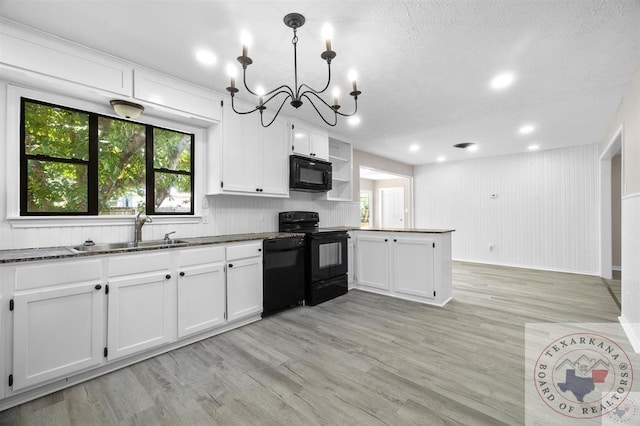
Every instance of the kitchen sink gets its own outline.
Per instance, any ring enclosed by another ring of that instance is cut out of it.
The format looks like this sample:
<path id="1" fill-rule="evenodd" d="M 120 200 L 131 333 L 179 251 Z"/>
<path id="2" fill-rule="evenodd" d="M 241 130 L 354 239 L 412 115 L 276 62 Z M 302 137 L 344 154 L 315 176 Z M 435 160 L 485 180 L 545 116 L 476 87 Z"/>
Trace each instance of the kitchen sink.
<path id="1" fill-rule="evenodd" d="M 118 250 L 138 248 L 149 247 L 167 247 L 189 243 L 187 241 L 176 239 L 171 239 L 167 240 L 163 239 L 161 240 L 156 240 L 133 242 L 135 241 L 126 242 L 85 245 L 75 246 L 71 249 L 81 252 L 107 251 L 112 250 Z"/>

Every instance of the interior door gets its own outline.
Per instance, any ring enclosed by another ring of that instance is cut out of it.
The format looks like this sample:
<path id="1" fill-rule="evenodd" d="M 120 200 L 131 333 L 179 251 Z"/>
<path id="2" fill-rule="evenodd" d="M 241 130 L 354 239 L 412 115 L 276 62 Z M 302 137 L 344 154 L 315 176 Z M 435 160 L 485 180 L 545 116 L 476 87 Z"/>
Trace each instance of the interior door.
<path id="1" fill-rule="evenodd" d="M 405 215 L 404 198 L 404 188 L 400 187 L 392 187 L 388 188 L 380 188 L 379 193 L 381 216 L 381 226 L 385 228 L 405 228 L 405 223 L 404 219 Z"/>

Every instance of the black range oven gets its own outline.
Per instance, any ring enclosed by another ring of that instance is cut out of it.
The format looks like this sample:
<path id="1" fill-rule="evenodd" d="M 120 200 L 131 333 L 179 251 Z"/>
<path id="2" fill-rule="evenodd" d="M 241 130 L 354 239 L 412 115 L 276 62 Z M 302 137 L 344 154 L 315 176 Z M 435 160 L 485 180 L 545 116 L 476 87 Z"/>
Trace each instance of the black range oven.
<path id="1" fill-rule="evenodd" d="M 348 292 L 347 267 L 347 231 L 322 230 L 318 228 L 319 216 L 317 212 L 309 212 L 294 211 L 279 213 L 279 232 L 303 232 L 306 236 L 306 260 L 305 299 L 306 305 L 315 305 L 344 294 Z"/>

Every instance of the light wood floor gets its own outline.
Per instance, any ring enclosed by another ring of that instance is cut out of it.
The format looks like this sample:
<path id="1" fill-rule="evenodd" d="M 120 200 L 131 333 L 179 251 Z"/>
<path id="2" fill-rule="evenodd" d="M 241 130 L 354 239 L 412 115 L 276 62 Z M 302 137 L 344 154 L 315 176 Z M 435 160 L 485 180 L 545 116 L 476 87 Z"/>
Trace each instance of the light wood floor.
<path id="1" fill-rule="evenodd" d="M 321 305 L 292 309 L 250 325 L 168 353 L 0 413 L 0 424 L 141 424 L 215 424 L 306 425 L 321 424 L 398 425 L 411 424 L 518 425 L 524 423 L 524 323 L 529 322 L 616 322 L 619 311 L 601 278 L 594 277 L 482 265 L 454 263 L 454 300 L 443 309 L 357 291 Z"/>

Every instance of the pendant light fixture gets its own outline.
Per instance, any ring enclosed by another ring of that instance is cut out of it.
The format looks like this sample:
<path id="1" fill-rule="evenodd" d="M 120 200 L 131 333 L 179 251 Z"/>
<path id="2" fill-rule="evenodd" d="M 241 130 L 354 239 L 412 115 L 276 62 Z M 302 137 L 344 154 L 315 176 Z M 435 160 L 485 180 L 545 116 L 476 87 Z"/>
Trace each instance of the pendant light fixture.
<path id="1" fill-rule="evenodd" d="M 348 114 L 338 111 L 341 107 L 339 103 L 339 91 L 333 90 L 333 101 L 331 105 L 319 96 L 329 88 L 331 80 L 331 61 L 336 57 L 336 53 L 331 48 L 331 35 L 330 27 L 326 27 L 325 36 L 325 50 L 320 56 L 328 64 L 328 75 L 326 85 L 320 90 L 316 90 L 306 84 L 298 84 L 297 59 L 297 29 L 303 26 L 306 17 L 298 13 L 289 13 L 284 18 L 285 25 L 293 30 L 293 40 L 294 83 L 293 87 L 284 84 L 266 93 L 262 90 L 257 89 L 253 91 L 247 86 L 246 73 L 247 67 L 254 62 L 248 55 L 248 43 L 243 42 L 242 55 L 237 58 L 243 69 L 243 85 L 248 92 L 257 98 L 257 104 L 254 108 L 247 111 L 238 111 L 234 104 L 234 96 L 239 90 L 235 84 L 235 73 L 230 70 L 230 86 L 226 88 L 231 97 L 231 103 L 233 111 L 239 114 L 250 114 L 259 110 L 261 126 L 268 127 L 273 123 L 286 102 L 290 99 L 290 105 L 297 109 L 302 106 L 305 100 L 309 102 L 323 121 L 330 126 L 336 126 L 339 115 L 346 117 L 356 114 L 358 97 L 361 93 L 357 88 L 355 72 L 349 76 L 352 83 L 352 89 L 349 94 L 354 100 L 354 111 Z M 263 113 L 269 104 L 275 112 L 274 117 L 266 125 L 263 119 Z M 321 109 L 327 112 L 330 118 L 326 118 Z"/>

